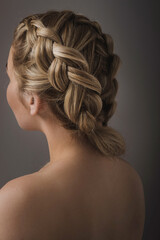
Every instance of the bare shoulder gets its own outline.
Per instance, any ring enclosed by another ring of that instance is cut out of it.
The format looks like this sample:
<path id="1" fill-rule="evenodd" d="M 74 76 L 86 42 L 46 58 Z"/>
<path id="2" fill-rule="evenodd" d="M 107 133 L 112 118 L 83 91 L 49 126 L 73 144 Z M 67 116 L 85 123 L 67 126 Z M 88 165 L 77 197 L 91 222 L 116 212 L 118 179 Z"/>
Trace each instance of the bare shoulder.
<path id="1" fill-rule="evenodd" d="M 27 207 L 30 203 L 31 199 L 30 195 L 29 186 L 31 187 L 36 176 L 34 174 L 30 174 L 20 177 L 16 178 L 10 181 L 6 184 L 0 189 L 0 239 L 8 240 L 15 239 L 20 239 L 23 235 L 23 227 L 24 223 L 27 219 L 26 218 L 26 211 Z"/>
<path id="2" fill-rule="evenodd" d="M 141 177 L 138 171 L 127 161 L 121 158 L 118 158 L 117 161 L 117 174 L 120 174 L 120 178 L 122 179 L 122 184 L 124 179 L 124 182 L 126 182 L 126 187 L 128 187 L 128 191 L 135 191 L 135 194 L 141 198 L 141 200 L 144 204 L 144 191 L 143 182 Z"/>
<path id="3" fill-rule="evenodd" d="M 118 160 L 120 164 L 119 165 L 120 169 L 122 169 L 122 174 L 126 177 L 127 177 L 130 182 L 131 183 L 135 184 L 135 186 L 139 187 L 139 188 L 143 193 L 143 184 L 142 179 L 140 175 L 136 169 L 127 161 L 121 158 L 118 159 Z"/>
<path id="4" fill-rule="evenodd" d="M 21 196 L 28 193 L 27 190 L 30 191 L 36 183 L 38 179 L 37 174 L 38 173 L 31 173 L 33 174 L 29 174 L 15 178 L 6 183 L 0 190 L 0 196 L 7 194 L 7 193 L 19 196 L 21 193 Z"/>
<path id="5" fill-rule="evenodd" d="M 124 181 L 127 181 L 125 194 L 127 197 L 129 205 L 131 209 L 132 215 L 132 217 L 135 223 L 135 228 L 134 232 L 137 232 L 137 238 L 135 239 L 141 239 L 142 237 L 144 227 L 145 219 L 145 199 L 143 182 L 141 177 L 137 170 L 128 162 L 122 159 L 120 159 L 120 165 L 122 168 L 122 172 L 124 179 Z"/>

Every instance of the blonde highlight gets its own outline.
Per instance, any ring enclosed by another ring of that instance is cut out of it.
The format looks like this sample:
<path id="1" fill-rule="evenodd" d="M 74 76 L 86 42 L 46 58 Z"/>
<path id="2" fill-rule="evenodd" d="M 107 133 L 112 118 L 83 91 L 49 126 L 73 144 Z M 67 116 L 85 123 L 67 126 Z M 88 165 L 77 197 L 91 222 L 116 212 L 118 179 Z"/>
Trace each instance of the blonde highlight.
<path id="1" fill-rule="evenodd" d="M 92 21 L 86 17 L 68 10 L 62 11 L 52 11 L 31 15 L 23 19 L 15 29 L 12 43 L 14 51 L 13 56 L 13 63 L 19 85 L 20 92 L 34 92 L 47 102 L 52 111 L 60 121 L 63 127 L 70 130 L 75 139 L 84 139 L 103 155 L 110 156 L 120 156 L 125 153 L 125 143 L 124 139 L 118 131 L 108 126 L 108 122 L 116 110 L 117 103 L 115 99 L 118 89 L 118 83 L 115 77 L 121 61 L 118 55 L 114 54 L 113 38 L 108 34 L 104 34 L 98 22 Z"/>

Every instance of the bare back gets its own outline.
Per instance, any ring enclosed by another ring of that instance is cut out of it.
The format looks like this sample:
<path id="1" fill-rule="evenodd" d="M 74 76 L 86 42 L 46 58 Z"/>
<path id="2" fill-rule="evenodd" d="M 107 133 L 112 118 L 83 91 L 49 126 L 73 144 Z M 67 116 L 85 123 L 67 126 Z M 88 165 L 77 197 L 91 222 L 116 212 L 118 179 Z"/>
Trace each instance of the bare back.
<path id="1" fill-rule="evenodd" d="M 54 166 L 45 168 L 34 174 L 28 177 L 28 184 L 31 195 L 28 205 L 28 221 L 31 226 L 36 224 L 36 228 L 34 228 L 34 238 L 39 240 L 43 239 L 48 240 L 53 239 L 57 240 L 61 239 L 88 240 L 129 240 L 140 240 L 142 236 L 144 217 L 144 206 L 143 191 L 140 178 L 136 171 L 125 161 L 121 159 L 108 160 L 103 157 L 100 159 L 94 159 L 91 161 L 63 162 L 57 162 Z"/>

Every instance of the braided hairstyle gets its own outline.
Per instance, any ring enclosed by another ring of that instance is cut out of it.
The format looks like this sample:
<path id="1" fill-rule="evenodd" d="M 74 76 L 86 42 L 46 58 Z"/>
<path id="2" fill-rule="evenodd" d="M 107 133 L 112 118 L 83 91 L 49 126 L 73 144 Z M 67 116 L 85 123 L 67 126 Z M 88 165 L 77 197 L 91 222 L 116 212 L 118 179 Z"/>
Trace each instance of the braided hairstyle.
<path id="1" fill-rule="evenodd" d="M 108 126 L 108 121 L 114 113 L 117 105 L 115 98 L 118 88 L 118 83 L 115 76 L 120 63 L 120 57 L 113 53 L 113 40 L 111 36 L 103 33 L 100 26 L 97 22 L 90 20 L 86 17 L 68 10 L 60 11 L 51 10 L 44 13 L 31 15 L 23 19 L 15 29 L 12 44 L 14 50 L 13 55 L 13 64 L 20 92 L 33 92 L 37 94 L 48 103 L 49 107 L 59 120 L 63 127 L 71 131 L 73 137 L 91 144 L 97 151 L 106 156 L 119 156 L 125 153 L 125 143 L 124 139 L 118 131 Z"/>

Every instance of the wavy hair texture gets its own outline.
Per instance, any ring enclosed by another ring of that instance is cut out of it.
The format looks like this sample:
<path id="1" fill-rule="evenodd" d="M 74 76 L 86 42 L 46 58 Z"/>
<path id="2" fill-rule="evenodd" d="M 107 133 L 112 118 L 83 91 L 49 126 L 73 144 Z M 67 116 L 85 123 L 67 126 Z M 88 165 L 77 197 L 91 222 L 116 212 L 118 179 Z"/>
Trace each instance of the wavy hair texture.
<path id="1" fill-rule="evenodd" d="M 44 13 L 31 15 L 23 19 L 15 29 L 12 44 L 14 50 L 13 57 L 13 64 L 20 92 L 33 92 L 37 94 L 48 103 L 49 107 L 59 120 L 63 127 L 71 131 L 73 138 L 86 141 L 102 154 L 108 156 L 119 156 L 125 153 L 125 143 L 124 139 L 118 131 L 108 126 L 108 122 L 114 113 L 117 105 L 115 99 L 118 88 L 118 83 L 115 76 L 120 64 L 120 60 L 119 56 L 113 53 L 113 38 L 108 34 L 104 34 L 98 22 L 90 20 L 86 17 L 68 10 L 60 11 L 51 10 Z"/>

